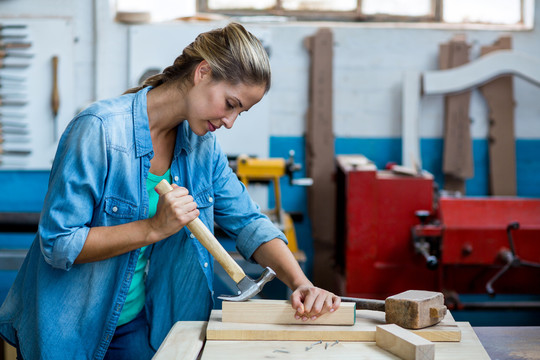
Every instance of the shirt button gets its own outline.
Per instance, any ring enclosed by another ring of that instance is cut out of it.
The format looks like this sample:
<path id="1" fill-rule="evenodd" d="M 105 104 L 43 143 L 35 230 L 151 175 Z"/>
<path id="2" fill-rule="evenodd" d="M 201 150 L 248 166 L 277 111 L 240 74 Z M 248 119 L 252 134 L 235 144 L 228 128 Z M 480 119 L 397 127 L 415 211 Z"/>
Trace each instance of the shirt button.
<path id="1" fill-rule="evenodd" d="M 190 234 L 190 238 L 193 238 L 191 239 L 195 238 L 194 234 Z"/>
<path id="2" fill-rule="evenodd" d="M 179 177 L 177 176 L 175 176 L 174 179 L 175 182 L 178 182 L 179 181 Z"/>
<path id="3" fill-rule="evenodd" d="M 118 210 L 118 207 L 117 206 L 113 206 L 112 210 L 115 214 Z"/>
<path id="4" fill-rule="evenodd" d="M 208 262 L 205 262 L 204 265 L 205 268 L 209 267 L 208 266 Z"/>
<path id="5" fill-rule="evenodd" d="M 209 202 L 213 202 L 213 198 L 211 197 L 209 197 L 208 200 Z"/>

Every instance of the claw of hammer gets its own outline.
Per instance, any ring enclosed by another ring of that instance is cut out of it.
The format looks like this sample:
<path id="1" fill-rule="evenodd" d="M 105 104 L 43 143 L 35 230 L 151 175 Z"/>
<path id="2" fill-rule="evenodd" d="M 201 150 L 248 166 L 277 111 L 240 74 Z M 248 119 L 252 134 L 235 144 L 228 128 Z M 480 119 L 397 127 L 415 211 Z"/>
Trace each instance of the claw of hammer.
<path id="1" fill-rule="evenodd" d="M 268 267 L 264 269 L 262 274 L 257 281 L 255 281 L 246 275 L 237 285 L 239 290 L 238 295 L 234 296 L 224 295 L 219 296 L 218 299 L 229 301 L 234 301 L 238 302 L 247 300 L 260 292 L 265 284 L 273 279 L 276 275 L 274 271 Z"/>

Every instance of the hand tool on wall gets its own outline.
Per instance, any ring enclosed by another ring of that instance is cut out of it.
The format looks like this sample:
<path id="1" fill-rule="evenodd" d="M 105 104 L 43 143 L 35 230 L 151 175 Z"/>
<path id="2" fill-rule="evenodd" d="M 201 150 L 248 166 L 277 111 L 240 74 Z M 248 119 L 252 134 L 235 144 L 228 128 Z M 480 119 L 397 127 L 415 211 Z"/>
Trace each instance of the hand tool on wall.
<path id="1" fill-rule="evenodd" d="M 14 76 L 10 75 L 0 74 L 0 81 L 5 81 L 18 83 L 23 82 L 25 82 L 25 78 L 21 76 Z"/>
<path id="2" fill-rule="evenodd" d="M 25 156 L 30 155 L 32 151 L 28 149 L 18 149 L 12 148 L 14 149 L 8 148 L 4 148 L 1 144 L 0 146 L 0 155 L 8 155 L 21 156 Z"/>
<path id="3" fill-rule="evenodd" d="M 1 31 L 5 29 L 25 29 L 27 26 L 24 24 L 0 24 L 0 31 Z"/>
<path id="4" fill-rule="evenodd" d="M 58 129 L 58 122 L 57 117 L 59 109 L 60 103 L 58 87 L 58 60 L 59 62 L 58 56 L 52 56 L 52 75 L 53 73 L 52 83 L 51 106 L 53 114 L 53 140 L 55 143 L 57 139 Z"/>
<path id="5" fill-rule="evenodd" d="M 19 136 L 24 135 L 28 135 L 29 133 L 28 129 L 24 127 L 15 126 L 15 127 L 8 125 L 6 127 L 6 123 L 0 121 L 0 135 L 4 135 L 6 134 L 11 135 L 15 135 Z"/>
<path id="6" fill-rule="evenodd" d="M 7 120 L 3 120 L 2 116 L 0 114 L 0 127 L 9 128 L 13 129 L 26 130 L 27 126 L 27 124 L 26 122 L 14 121 Z"/>
<path id="7" fill-rule="evenodd" d="M 391 296 L 384 300 L 365 299 L 346 297 L 341 297 L 342 301 L 349 302 L 355 302 L 358 309 L 381 311 L 385 312 L 385 318 L 387 323 L 393 323 L 408 329 L 417 329 L 424 328 L 439 323 L 446 315 L 447 309 L 444 303 L 444 297 L 442 293 L 429 291 L 415 290 L 410 290 Z"/>
<path id="8" fill-rule="evenodd" d="M 187 227 L 220 264 L 235 282 L 239 290 L 238 295 L 232 296 L 224 295 L 217 297 L 222 300 L 235 301 L 244 301 L 250 299 L 261 291 L 264 285 L 275 277 L 275 273 L 271 268 L 266 267 L 259 279 L 255 281 L 247 276 L 243 270 L 232 258 L 222 246 L 210 231 L 199 218 L 197 218 L 189 223 Z M 163 195 L 174 189 L 166 180 L 162 180 L 155 188 L 159 195 Z"/>
<path id="9" fill-rule="evenodd" d="M 21 58 L 31 58 L 35 55 L 34 54 L 17 51 L 10 51 L 0 50 L 0 58 L 12 57 Z"/>
<path id="10" fill-rule="evenodd" d="M 0 96 L 0 106 L 23 106 L 27 104 L 27 102 L 23 100 L 15 100 L 5 99 L 5 97 L 1 95 Z"/>
<path id="11" fill-rule="evenodd" d="M 5 144 L 3 143 L 12 144 L 27 144 L 31 142 L 30 138 L 26 137 L 27 136 L 15 135 L 1 135 L 0 133 L 0 144 Z"/>
<path id="12" fill-rule="evenodd" d="M 20 69 L 29 67 L 29 64 L 21 63 L 8 63 L 0 59 L 0 68 L 16 68 Z"/>
<path id="13" fill-rule="evenodd" d="M 33 45 L 29 42 L 22 42 L 18 41 L 6 42 L 2 40 L 0 40 L 0 49 L 24 49 L 29 48 Z"/>
<path id="14" fill-rule="evenodd" d="M 0 111 L 0 119 L 23 119 L 25 118 L 25 114 L 19 113 L 8 112 L 8 113 Z"/>

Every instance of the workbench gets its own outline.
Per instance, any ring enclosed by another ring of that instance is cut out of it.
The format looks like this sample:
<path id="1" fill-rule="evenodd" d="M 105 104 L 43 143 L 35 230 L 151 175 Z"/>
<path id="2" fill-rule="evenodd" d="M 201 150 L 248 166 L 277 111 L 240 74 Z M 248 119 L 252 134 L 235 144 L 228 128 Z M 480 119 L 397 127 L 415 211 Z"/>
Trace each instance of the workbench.
<path id="1" fill-rule="evenodd" d="M 193 341 L 186 341 L 190 336 L 186 336 L 186 327 L 179 321 L 173 328 L 154 357 L 155 360 L 176 359 L 196 359 L 202 346 L 201 360 L 282 359 L 400 359 L 380 348 L 373 342 L 324 342 L 314 345 L 311 341 L 204 341 L 207 322 L 185 322 L 191 324 L 188 330 L 191 334 L 192 339 L 199 339 L 199 345 L 195 351 Z M 435 342 L 435 359 L 472 359 L 476 360 L 489 359 L 540 359 L 540 327 L 478 327 L 473 329 L 468 322 L 456 322 L 462 332 L 462 338 L 460 342 Z M 187 356 L 190 351 L 197 354 L 192 357 Z"/>

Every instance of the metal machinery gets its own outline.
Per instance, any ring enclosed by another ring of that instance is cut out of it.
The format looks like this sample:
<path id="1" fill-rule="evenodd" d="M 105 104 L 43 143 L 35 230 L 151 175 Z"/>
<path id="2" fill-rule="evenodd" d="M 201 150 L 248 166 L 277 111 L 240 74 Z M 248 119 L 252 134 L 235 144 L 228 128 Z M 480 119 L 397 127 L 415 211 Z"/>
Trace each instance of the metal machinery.
<path id="1" fill-rule="evenodd" d="M 337 160 L 338 202 L 338 224 L 337 261 L 345 276 L 344 290 L 347 295 L 377 298 L 383 298 L 408 289 L 420 289 L 442 291 L 450 308 L 464 308 L 457 294 L 540 294 L 540 199 L 532 199 L 509 197 L 459 197 L 441 196 L 435 188 L 432 175 L 423 171 L 419 174 L 407 175 L 387 170 L 380 171 L 363 156 L 339 156 Z M 506 302 L 504 306 L 520 306 L 516 303 Z M 540 307 L 540 302 L 534 302 L 533 307 Z"/>

